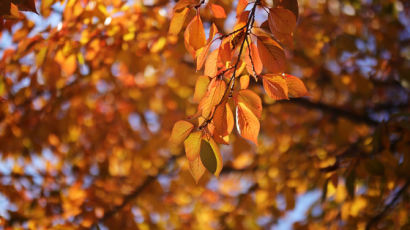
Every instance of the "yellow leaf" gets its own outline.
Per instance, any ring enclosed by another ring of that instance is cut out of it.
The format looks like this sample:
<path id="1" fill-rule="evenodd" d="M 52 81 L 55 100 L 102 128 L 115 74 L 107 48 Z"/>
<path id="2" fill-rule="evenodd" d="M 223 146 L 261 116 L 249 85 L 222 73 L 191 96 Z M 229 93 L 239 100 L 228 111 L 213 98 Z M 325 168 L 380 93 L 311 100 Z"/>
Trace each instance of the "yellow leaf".
<path id="1" fill-rule="evenodd" d="M 177 35 L 181 30 L 183 26 L 187 16 L 189 9 L 190 8 L 184 8 L 183 10 L 179 11 L 175 11 L 170 23 L 169 31 L 168 33 L 172 35 Z"/>
<path id="2" fill-rule="evenodd" d="M 188 136 L 194 127 L 194 125 L 189 122 L 181 120 L 175 123 L 171 133 L 171 138 L 170 136 L 169 142 L 171 145 L 176 146 L 182 143 Z"/>
<path id="3" fill-rule="evenodd" d="M 257 145 L 257 139 L 259 132 L 260 128 L 260 124 L 258 119 L 254 114 L 245 104 L 240 102 L 237 106 L 236 109 L 236 115 L 237 129 L 240 135 L 246 139 L 247 139 L 253 142 Z"/>
<path id="4" fill-rule="evenodd" d="M 217 67 L 218 59 L 219 49 L 214 49 L 208 57 L 205 63 L 205 67 L 204 74 L 210 77 L 215 77 L 217 73 L 218 65 Z"/>
<path id="5" fill-rule="evenodd" d="M 186 155 L 188 160 L 191 161 L 198 157 L 200 151 L 201 143 L 201 139 L 202 135 L 201 131 L 196 132 L 192 133 L 188 136 L 188 137 L 184 142 L 185 149 Z"/>
<path id="6" fill-rule="evenodd" d="M 205 95 L 201 100 L 198 107 L 200 111 L 201 109 L 203 118 L 208 118 L 211 113 L 213 112 L 214 108 L 222 99 L 224 95 L 226 88 L 226 83 L 222 80 L 215 78 L 209 83 L 208 89 Z"/>
<path id="7" fill-rule="evenodd" d="M 197 157 L 190 161 L 187 162 L 189 162 L 190 172 L 194 179 L 197 184 L 200 178 L 201 178 L 205 171 L 205 169 L 204 165 L 203 165 L 199 155 Z"/>
<path id="8" fill-rule="evenodd" d="M 201 144 L 200 155 L 200 156 L 202 163 L 208 171 L 214 174 L 215 176 L 219 176 L 223 166 L 222 157 L 220 153 L 219 149 L 217 145 L 213 139 L 208 139 L 210 140 L 203 139 Z"/>
<path id="9" fill-rule="evenodd" d="M 210 81 L 209 77 L 205 76 L 199 76 L 196 82 L 194 94 L 193 99 L 193 101 L 197 103 L 200 102 L 200 101 L 206 93 L 208 86 L 208 85 Z"/>
<path id="10" fill-rule="evenodd" d="M 271 74 L 267 74 L 262 77 L 263 79 L 263 86 L 268 96 L 275 100 L 289 99 L 288 98 L 288 87 L 285 79 L 280 75 Z"/>
<path id="11" fill-rule="evenodd" d="M 200 17 L 198 13 L 191 21 L 188 25 L 185 31 L 185 39 L 188 44 L 195 50 L 196 50 L 202 47 L 206 44 L 206 38 L 204 28 Z"/>
<path id="12" fill-rule="evenodd" d="M 242 75 L 239 80 L 240 80 L 240 89 L 247 89 L 249 85 L 250 78 L 249 75 Z"/>

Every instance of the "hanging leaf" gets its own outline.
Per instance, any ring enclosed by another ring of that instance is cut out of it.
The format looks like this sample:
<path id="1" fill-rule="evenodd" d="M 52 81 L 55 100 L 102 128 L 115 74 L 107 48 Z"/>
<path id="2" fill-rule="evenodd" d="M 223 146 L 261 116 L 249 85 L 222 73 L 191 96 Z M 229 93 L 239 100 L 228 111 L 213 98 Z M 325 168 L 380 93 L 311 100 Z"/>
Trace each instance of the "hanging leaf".
<path id="1" fill-rule="evenodd" d="M 182 9 L 184 10 L 179 11 L 175 11 L 170 23 L 169 31 L 168 33 L 172 35 L 178 35 L 182 28 L 184 24 L 189 11 L 189 9 L 187 8 Z"/>
<path id="2" fill-rule="evenodd" d="M 189 161 L 191 161 L 198 157 L 198 156 L 200 149 L 202 134 L 201 130 L 196 132 L 192 133 L 188 136 L 184 142 L 186 156 Z"/>
<path id="3" fill-rule="evenodd" d="M 215 127 L 214 130 L 214 135 L 218 136 L 222 138 L 230 134 L 232 131 L 234 124 L 234 118 L 231 110 L 228 103 L 225 101 L 216 108 L 213 119 L 213 123 Z"/>
<path id="4" fill-rule="evenodd" d="M 226 88 L 226 83 L 222 80 L 215 78 L 214 78 L 209 85 L 207 92 L 200 102 L 198 107 L 200 111 L 201 109 L 203 118 L 208 118 L 211 113 L 213 112 L 214 108 L 222 99 L 224 95 Z"/>
<path id="5" fill-rule="evenodd" d="M 184 36 L 184 42 L 187 49 L 195 59 L 196 56 L 196 50 L 197 50 L 206 45 L 206 38 L 204 28 L 200 17 L 198 13 L 191 21 L 188 25 L 185 31 Z"/>
<path id="6" fill-rule="evenodd" d="M 242 75 L 239 80 L 240 80 L 240 89 L 247 89 L 249 85 L 250 79 L 249 75 Z"/>
<path id="7" fill-rule="evenodd" d="M 286 9 L 282 8 L 274 8 L 270 9 L 268 17 L 269 27 L 273 34 L 276 31 L 280 33 L 282 33 L 289 34 L 293 32 L 296 26 L 296 16 L 290 11 Z"/>
<path id="8" fill-rule="evenodd" d="M 284 72 L 286 65 L 285 53 L 284 53 L 283 49 L 280 44 L 275 41 L 268 35 L 265 35 L 267 34 L 263 32 L 258 34 L 257 37 L 257 44 L 260 57 L 261 60 L 264 66 L 272 73 L 280 73 Z M 259 30 L 254 30 L 257 31 L 262 31 L 261 29 Z"/>
<path id="9" fill-rule="evenodd" d="M 211 4 L 211 10 L 215 18 L 226 18 L 226 14 L 224 8 L 222 6 L 215 4 Z"/>
<path id="10" fill-rule="evenodd" d="M 296 0 L 282 0 L 278 5 L 283 7 L 284 8 L 289 10 L 295 15 L 296 19 L 297 20 L 299 16 L 298 1 Z"/>
<path id="11" fill-rule="evenodd" d="M 198 4 L 198 1 L 196 0 L 179 0 L 175 5 L 173 9 L 174 11 L 178 11 L 183 9 L 187 7 L 192 7 Z"/>
<path id="12" fill-rule="evenodd" d="M 255 71 L 258 76 L 262 71 L 263 69 L 263 65 L 259 55 L 258 49 L 256 45 L 252 43 L 251 42 L 249 47 L 248 45 L 247 52 L 245 53 L 245 57 L 246 67 L 249 74 L 254 74 Z"/>
<path id="13" fill-rule="evenodd" d="M 214 78 L 217 74 L 217 68 L 219 49 L 214 49 L 208 57 L 205 63 L 205 67 L 204 74 L 212 78 L 213 76 Z"/>
<path id="14" fill-rule="evenodd" d="M 258 119 L 260 119 L 262 112 L 262 102 L 260 98 L 257 94 L 250 90 L 244 89 L 246 90 L 240 90 L 236 96 L 235 99 L 236 103 L 242 103 L 246 105 L 246 107 L 250 109 Z"/>
<path id="15" fill-rule="evenodd" d="M 206 93 L 210 80 L 208 76 L 199 76 L 196 82 L 194 94 L 193 99 L 193 101 L 197 103 L 200 102 L 200 101 Z"/>
<path id="16" fill-rule="evenodd" d="M 309 94 L 302 80 L 301 80 L 297 77 L 287 74 L 284 79 L 285 79 L 288 88 L 289 96 L 292 97 L 299 97 L 308 96 Z"/>
<path id="17" fill-rule="evenodd" d="M 207 139 L 202 139 L 200 152 L 200 156 L 202 163 L 208 171 L 215 175 L 215 176 L 219 176 L 223 166 L 222 157 L 220 153 L 219 149 L 217 145 L 213 139 L 205 140 Z"/>
<path id="18" fill-rule="evenodd" d="M 204 165 L 203 165 L 199 154 L 196 158 L 190 161 L 187 162 L 189 162 L 190 172 L 194 179 L 196 183 L 197 184 L 199 180 L 203 175 L 205 171 L 205 169 Z"/>
<path id="19" fill-rule="evenodd" d="M 189 122 L 181 120 L 175 123 L 173 127 L 169 141 L 173 146 L 176 146 L 182 143 L 188 136 L 194 127 L 194 125 Z"/>
<path id="20" fill-rule="evenodd" d="M 236 13 L 237 17 L 242 14 L 243 10 L 244 11 L 248 4 L 248 0 L 238 0 L 238 4 L 236 9 Z"/>
<path id="21" fill-rule="evenodd" d="M 281 75 L 267 74 L 262 77 L 263 81 L 263 86 L 267 95 L 271 98 L 275 100 L 276 100 L 288 99 L 288 86 L 286 81 Z"/>
<path id="22" fill-rule="evenodd" d="M 241 102 L 237 104 L 236 111 L 236 119 L 237 129 L 240 135 L 246 139 L 250 140 L 251 141 L 257 145 L 257 139 L 259 132 L 260 128 L 260 124 L 258 119 L 255 115 L 245 104 Z"/>

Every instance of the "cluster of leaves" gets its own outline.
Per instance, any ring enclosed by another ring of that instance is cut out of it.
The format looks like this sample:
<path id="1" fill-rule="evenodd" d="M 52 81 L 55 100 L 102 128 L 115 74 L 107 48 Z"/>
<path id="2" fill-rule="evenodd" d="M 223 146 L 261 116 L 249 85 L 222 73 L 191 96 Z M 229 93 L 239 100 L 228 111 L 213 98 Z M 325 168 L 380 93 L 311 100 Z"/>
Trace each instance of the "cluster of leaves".
<path id="1" fill-rule="evenodd" d="M 6 19 L 0 38 L 0 228 L 10 229 L 113 229 L 275 229 L 284 224 L 293 225 L 293 229 L 407 229 L 409 225 L 410 181 L 409 89 L 410 79 L 409 0 L 375 1 L 339 0 L 299 1 L 299 7 L 292 0 L 255 1 L 225 0 L 194 1 L 58 0 L 35 1 L 39 15 L 29 12 L 19 12 L 19 19 Z M 298 75 L 309 90 L 309 98 L 292 98 L 304 93 L 290 83 Z M 291 210 L 303 210 L 303 218 L 291 223 L 286 218 Z M 207 97 L 211 93 L 223 96 L 215 102 Z M 190 171 L 190 166 L 196 163 L 198 171 Z M 238 135 L 227 134 L 234 131 L 235 122 Z M 246 118 L 253 123 L 247 130 Z M 20 9 L 19 1 L 10 1 Z M 166 145 L 171 135 L 171 148 Z M 174 124 L 178 132 L 172 134 Z M 255 128 L 260 127 L 256 139 Z M 255 6 L 255 17 L 250 17 Z"/>
<path id="2" fill-rule="evenodd" d="M 199 77 L 196 82 L 193 101 L 199 103 L 197 111 L 190 119 L 198 119 L 197 126 L 187 121 L 178 121 L 173 128 L 170 141 L 172 145 L 178 145 L 184 142 L 186 155 L 189 161 L 191 173 L 198 183 L 206 168 L 217 177 L 222 169 L 222 158 L 216 143 L 229 144 L 229 136 L 232 132 L 235 122 L 231 107 L 235 108 L 236 125 L 238 133 L 244 138 L 256 144 L 260 128 L 259 120 L 262 113 L 262 99 L 248 87 L 252 78 L 255 82 L 262 81 L 266 94 L 271 98 L 275 100 L 289 99 L 289 97 L 301 97 L 307 95 L 307 89 L 301 80 L 294 76 L 284 73 L 286 66 L 286 58 L 283 44 L 291 45 L 293 32 L 296 26 L 298 14 L 298 4 L 296 0 L 288 1 L 284 4 L 279 3 L 270 8 L 266 2 L 257 0 L 249 10 L 245 10 L 249 3 L 245 1 L 239 1 L 236 10 L 236 21 L 232 32 L 225 34 L 218 33 L 217 27 L 213 22 L 207 40 L 199 11 L 203 2 L 187 1 L 180 1 L 175 5 L 169 33 L 176 36 L 182 28 L 187 16 L 191 10 L 197 12 L 187 25 L 184 35 L 184 45 L 196 62 L 196 70 L 198 71 L 204 68 L 204 75 Z M 255 25 L 256 10 L 259 6 L 268 12 L 268 18 L 259 27 Z M 207 4 L 215 18 L 225 18 L 226 14 L 222 6 L 212 3 Z M 212 45 L 218 41 L 220 43 L 211 51 Z M 262 72 L 265 67 L 267 73 Z M 200 131 L 193 132 L 195 128 Z"/>

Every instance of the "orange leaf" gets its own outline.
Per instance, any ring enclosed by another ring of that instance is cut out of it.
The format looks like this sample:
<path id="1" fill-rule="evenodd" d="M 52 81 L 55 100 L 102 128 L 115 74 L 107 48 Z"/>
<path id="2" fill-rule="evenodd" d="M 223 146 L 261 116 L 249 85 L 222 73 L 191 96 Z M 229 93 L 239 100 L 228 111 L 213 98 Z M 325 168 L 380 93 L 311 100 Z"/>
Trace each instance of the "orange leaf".
<path id="1" fill-rule="evenodd" d="M 295 15 L 296 19 L 297 19 L 299 15 L 299 11 L 298 2 L 297 0 L 288 0 L 284 1 L 281 1 L 279 5 L 279 6 L 283 6 L 282 7 L 289 10 Z"/>
<path id="2" fill-rule="evenodd" d="M 208 118 L 211 113 L 213 112 L 214 108 L 222 99 L 224 95 L 226 88 L 226 83 L 222 80 L 215 78 L 213 78 L 209 85 L 207 92 L 200 102 L 198 107 L 200 111 L 201 109 L 202 111 L 202 115 L 204 118 Z"/>
<path id="3" fill-rule="evenodd" d="M 228 103 L 225 102 L 219 105 L 216 109 L 213 118 L 213 122 L 215 127 L 214 130 L 214 135 L 218 136 L 222 138 L 225 136 L 229 135 L 232 131 L 234 124 L 234 120 L 233 115 Z"/>
<path id="4" fill-rule="evenodd" d="M 191 161 L 198 157 L 200 151 L 200 147 L 201 143 L 202 135 L 201 131 L 196 131 L 198 132 L 191 133 L 188 137 L 184 142 L 186 156 L 189 161 Z"/>
<path id="5" fill-rule="evenodd" d="M 202 99 L 206 92 L 208 87 L 209 81 L 210 83 L 209 77 L 205 76 L 199 76 L 196 82 L 194 94 L 193 99 L 194 102 L 198 103 Z"/>
<path id="6" fill-rule="evenodd" d="M 63 71 L 66 75 L 66 76 L 70 76 L 74 73 L 77 68 L 77 66 L 76 55 L 72 54 L 67 57 L 64 56 L 62 51 L 60 51 L 56 54 L 55 58 L 56 62 L 60 65 Z"/>
<path id="7" fill-rule="evenodd" d="M 235 94 L 235 100 L 236 104 L 241 103 L 245 104 L 255 115 L 258 118 L 260 118 L 262 113 L 262 102 L 259 96 L 251 90 L 246 89 L 244 90 L 240 90 L 236 96 Z"/>
<path id="8" fill-rule="evenodd" d="M 189 8 L 184 8 L 183 10 L 179 11 L 175 11 L 170 23 L 169 31 L 168 33 L 173 35 L 177 35 L 181 30 L 183 26 L 187 15 L 189 10 Z"/>
<path id="9" fill-rule="evenodd" d="M 258 50 L 255 44 L 251 43 L 245 55 L 245 57 L 246 67 L 249 74 L 254 74 L 255 71 L 258 76 L 262 71 L 263 67 L 262 62 L 260 58 Z"/>
<path id="10" fill-rule="evenodd" d="M 286 81 L 289 93 L 289 96 L 294 97 L 299 97 L 308 96 L 309 94 L 303 82 L 297 77 L 290 75 L 287 74 L 285 77 L 285 81 Z"/>
<path id="11" fill-rule="evenodd" d="M 196 55 L 197 63 L 196 69 L 197 71 L 201 69 L 202 69 L 203 66 L 206 60 L 207 55 L 211 45 L 211 43 L 207 43 L 209 44 L 203 47 L 202 47 L 196 51 Z"/>
<path id="12" fill-rule="evenodd" d="M 191 7 L 197 4 L 198 1 L 194 0 L 182 0 L 178 1 L 175 5 L 173 9 L 174 11 L 178 11 L 183 9 L 187 7 Z"/>
<path id="13" fill-rule="evenodd" d="M 242 14 L 243 10 L 244 11 L 248 4 L 248 1 L 246 0 L 239 0 L 238 3 L 236 10 L 237 17 Z"/>
<path id="14" fill-rule="evenodd" d="M 237 129 L 239 133 L 242 137 L 251 141 L 257 145 L 257 139 L 259 132 L 260 128 L 260 124 L 257 117 L 254 114 L 244 103 L 238 103 L 237 107 L 236 108 L 236 113 Z"/>
<path id="15" fill-rule="evenodd" d="M 222 6 L 215 4 L 211 4 L 211 10 L 215 18 L 226 18 L 226 14 L 224 8 Z"/>
<path id="16" fill-rule="evenodd" d="M 269 71 L 273 73 L 283 73 L 286 66 L 286 63 L 285 54 L 282 47 L 276 42 L 271 38 L 266 36 L 258 36 L 257 43 L 259 53 L 261 60 L 263 64 L 268 70 Z"/>
<path id="17" fill-rule="evenodd" d="M 172 144 L 174 146 L 178 145 L 184 141 L 190 133 L 194 127 L 194 125 L 189 122 L 181 120 L 175 123 L 173 127 L 169 141 L 171 145 Z"/>
<path id="18" fill-rule="evenodd" d="M 195 51 L 204 46 L 205 46 L 206 42 L 206 38 L 204 28 L 200 17 L 198 13 L 191 21 L 188 25 L 185 31 L 184 35 L 185 41 L 184 40 L 187 49 L 191 54 L 194 58 L 195 56 Z"/>
<path id="19" fill-rule="evenodd" d="M 212 173 L 216 176 L 219 176 L 223 166 L 222 156 L 221 155 L 218 147 L 214 140 L 212 138 L 208 140 L 206 139 L 202 139 L 200 151 L 200 156 L 202 163 L 208 171 Z"/>
<path id="20" fill-rule="evenodd" d="M 190 172 L 194 179 L 197 184 L 199 180 L 203 175 L 205 171 L 205 168 L 200 158 L 200 156 L 199 154 L 196 158 L 190 161 L 187 162 L 189 162 Z"/>
<path id="21" fill-rule="evenodd" d="M 217 64 L 218 59 L 219 49 L 214 49 L 208 57 L 205 63 L 205 67 L 204 74 L 212 78 L 213 76 L 214 78 L 217 74 L 217 70 L 218 68 Z"/>
<path id="22" fill-rule="evenodd" d="M 215 24 L 216 23 L 212 23 L 211 29 L 210 30 L 209 37 L 207 42 L 210 43 L 211 43 L 214 37 L 218 32 L 218 30 Z"/>
<path id="23" fill-rule="evenodd" d="M 242 75 L 239 80 L 240 80 L 240 89 L 247 89 L 249 85 L 250 78 L 249 75 Z"/>
<path id="24" fill-rule="evenodd" d="M 284 33 L 289 34 L 293 32 L 296 26 L 296 16 L 289 10 L 282 8 L 273 8 L 269 10 L 268 20 L 270 29 L 272 32 L 277 31 L 281 33 Z"/>
<path id="25" fill-rule="evenodd" d="M 232 50 L 230 46 L 230 42 L 229 38 L 224 38 L 219 48 L 219 60 L 223 63 L 224 67 L 227 62 L 231 62 L 232 58 Z"/>
<path id="26" fill-rule="evenodd" d="M 288 99 L 288 88 L 287 84 L 285 80 L 281 75 L 267 74 L 262 77 L 263 79 L 263 86 L 268 96 L 276 100 L 287 99 Z"/>

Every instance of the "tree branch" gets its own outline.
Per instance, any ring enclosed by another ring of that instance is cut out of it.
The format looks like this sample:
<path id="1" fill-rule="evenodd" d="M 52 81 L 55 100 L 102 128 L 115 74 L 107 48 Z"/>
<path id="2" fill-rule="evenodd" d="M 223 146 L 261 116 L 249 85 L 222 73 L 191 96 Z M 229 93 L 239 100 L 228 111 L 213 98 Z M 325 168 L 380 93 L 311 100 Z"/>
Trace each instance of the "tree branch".
<path id="1" fill-rule="evenodd" d="M 410 180 L 408 180 L 399 191 L 395 194 L 393 198 L 384 208 L 381 212 L 372 218 L 370 220 L 367 224 L 366 226 L 366 230 L 370 230 L 372 226 L 376 225 L 380 220 L 384 218 L 384 217 L 393 207 L 397 201 L 405 191 L 406 191 L 410 184 Z"/>
<path id="2" fill-rule="evenodd" d="M 376 126 L 380 123 L 379 122 L 374 120 L 368 116 L 367 115 L 363 115 L 343 109 L 344 108 L 337 107 L 320 102 L 314 102 L 304 98 L 293 98 L 289 100 L 284 100 L 275 102 L 275 103 L 270 105 L 264 103 L 264 107 L 271 106 L 277 104 L 293 104 L 300 105 L 307 108 L 319 110 L 325 113 L 327 113 L 337 117 L 342 117 L 354 122 L 366 124 L 370 126 Z"/>

